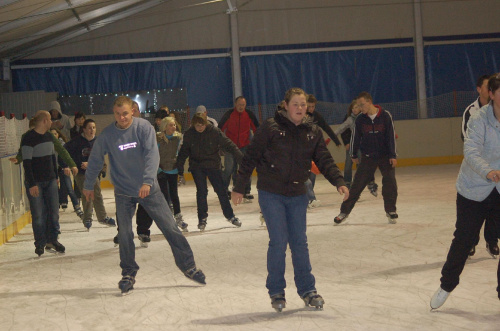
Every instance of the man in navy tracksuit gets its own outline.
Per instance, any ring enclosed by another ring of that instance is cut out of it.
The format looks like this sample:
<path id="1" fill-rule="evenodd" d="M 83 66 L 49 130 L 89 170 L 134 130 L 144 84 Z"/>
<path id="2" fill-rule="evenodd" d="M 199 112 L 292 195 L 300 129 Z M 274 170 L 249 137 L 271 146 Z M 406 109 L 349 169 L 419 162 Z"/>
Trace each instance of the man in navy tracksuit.
<path id="1" fill-rule="evenodd" d="M 398 217 L 396 211 L 397 189 L 397 185 L 395 177 L 395 166 L 397 165 L 395 135 L 393 122 L 390 113 L 383 109 L 378 105 L 374 105 L 371 95 L 367 92 L 361 92 L 356 99 L 362 113 L 357 117 L 351 139 L 350 154 L 354 163 L 358 164 L 358 168 L 350 190 L 349 198 L 341 204 L 341 213 L 334 220 L 336 224 L 340 224 L 344 222 L 352 210 L 361 193 L 373 177 L 374 173 L 378 167 L 382 174 L 382 193 L 384 201 L 384 208 L 390 224 L 395 224 Z M 358 148 L 361 152 L 361 160 L 358 159 Z"/>

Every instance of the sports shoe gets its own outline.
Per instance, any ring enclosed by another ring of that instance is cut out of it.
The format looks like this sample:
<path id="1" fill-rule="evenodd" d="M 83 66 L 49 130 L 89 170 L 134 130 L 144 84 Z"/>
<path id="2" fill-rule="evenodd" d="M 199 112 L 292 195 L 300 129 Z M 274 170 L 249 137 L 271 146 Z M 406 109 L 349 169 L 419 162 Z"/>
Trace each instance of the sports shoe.
<path id="1" fill-rule="evenodd" d="M 378 191 L 378 184 L 374 183 L 376 182 L 372 182 L 367 185 L 367 186 L 371 194 L 376 197 L 378 196 L 377 189 Z"/>
<path id="2" fill-rule="evenodd" d="M 396 212 L 387 212 L 386 215 L 388 219 L 389 224 L 395 224 L 397 223 L 398 215 Z"/>
<path id="3" fill-rule="evenodd" d="M 78 217 L 83 220 L 84 213 L 83 212 L 80 206 L 76 206 L 78 207 L 74 208 L 74 210 Z"/>
<path id="4" fill-rule="evenodd" d="M 203 274 L 202 270 L 198 269 L 195 267 L 192 268 L 184 272 L 184 275 L 188 278 L 198 283 L 202 284 L 206 284 L 204 272 Z"/>
<path id="5" fill-rule="evenodd" d="M 148 247 L 148 243 L 151 242 L 151 239 L 149 235 L 145 234 L 138 234 L 138 238 L 140 242 L 141 247 L 145 247 L 146 248 Z"/>
<path id="6" fill-rule="evenodd" d="M 122 295 L 126 295 L 130 293 L 131 290 L 133 290 L 133 286 L 135 283 L 135 277 L 126 275 L 128 276 L 123 276 L 121 280 L 119 281 L 118 286 L 121 291 Z"/>
<path id="7" fill-rule="evenodd" d="M 324 300 L 316 291 L 311 291 L 306 293 L 301 296 L 306 306 L 311 306 L 317 308 L 315 309 L 323 310 Z"/>
<path id="8" fill-rule="evenodd" d="M 228 223 L 229 222 L 237 227 L 241 227 L 241 221 L 236 217 L 234 216 L 230 219 L 228 219 Z"/>
<path id="9" fill-rule="evenodd" d="M 199 221 L 198 228 L 200 231 L 204 231 L 206 227 L 207 223 L 207 219 L 203 219 Z"/>
<path id="10" fill-rule="evenodd" d="M 56 240 L 54 241 L 46 244 L 45 249 L 47 251 L 53 253 L 65 253 L 65 247 Z"/>
<path id="11" fill-rule="evenodd" d="M 337 217 L 334 218 L 334 225 L 339 225 L 346 222 L 347 219 L 349 215 L 344 213 L 340 213 Z"/>
<path id="12" fill-rule="evenodd" d="M 437 291 L 434 294 L 431 299 L 430 304 L 431 309 L 437 309 L 441 307 L 444 304 L 448 297 L 450 293 L 444 290 L 440 287 L 439 287 Z"/>
<path id="13" fill-rule="evenodd" d="M 311 200 L 308 205 L 308 209 L 311 209 L 321 206 L 321 201 L 319 200 Z"/>
<path id="14" fill-rule="evenodd" d="M 44 246 L 40 245 L 38 246 L 36 246 L 35 251 L 35 252 L 39 257 L 44 254 Z"/>
<path id="15" fill-rule="evenodd" d="M 286 308 L 286 301 L 284 293 L 279 293 L 281 294 L 277 294 L 270 296 L 271 300 L 272 308 L 273 308 L 278 312 L 282 312 L 282 308 Z"/>
<path id="16" fill-rule="evenodd" d="M 107 216 L 103 220 L 97 221 L 101 224 L 105 225 L 109 227 L 115 227 L 116 225 L 116 223 L 114 219 Z"/>
<path id="17" fill-rule="evenodd" d="M 91 219 L 85 219 L 87 220 L 83 220 L 84 227 L 87 229 L 88 232 L 89 230 L 92 225 L 93 220 Z"/>
<path id="18" fill-rule="evenodd" d="M 188 224 L 183 221 L 183 217 L 181 213 L 177 213 L 179 214 L 174 215 L 174 218 L 177 226 L 184 232 L 188 232 L 188 228 L 187 230 Z"/>
<path id="19" fill-rule="evenodd" d="M 489 254 L 494 258 L 496 258 L 499 254 L 499 249 L 498 244 L 494 242 L 489 242 L 491 243 L 486 243 L 486 248 Z"/>

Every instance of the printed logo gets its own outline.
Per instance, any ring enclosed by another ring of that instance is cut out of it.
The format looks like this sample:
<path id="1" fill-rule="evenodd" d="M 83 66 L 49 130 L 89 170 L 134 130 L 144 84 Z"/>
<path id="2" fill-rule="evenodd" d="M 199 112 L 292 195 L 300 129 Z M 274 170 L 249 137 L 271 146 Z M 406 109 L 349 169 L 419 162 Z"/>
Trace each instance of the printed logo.
<path id="1" fill-rule="evenodd" d="M 121 145 L 118 146 L 121 151 L 128 149 L 135 148 L 137 147 L 137 142 L 131 142 L 133 143 L 129 143 Z"/>

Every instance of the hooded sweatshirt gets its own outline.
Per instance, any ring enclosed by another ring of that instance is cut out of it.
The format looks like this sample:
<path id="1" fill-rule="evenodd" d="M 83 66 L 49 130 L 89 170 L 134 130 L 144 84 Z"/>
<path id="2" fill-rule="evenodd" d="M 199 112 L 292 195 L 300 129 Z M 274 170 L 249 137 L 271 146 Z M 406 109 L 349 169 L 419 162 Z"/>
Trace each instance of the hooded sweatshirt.
<path id="1" fill-rule="evenodd" d="M 61 108 L 59 102 L 53 100 L 50 104 L 49 109 L 52 110 L 57 110 L 59 114 L 55 120 L 52 121 L 58 121 L 62 124 L 62 128 L 60 128 L 60 130 L 68 140 L 71 136 L 70 129 L 71 131 L 71 125 L 70 120 L 68 116 L 62 113 Z"/>

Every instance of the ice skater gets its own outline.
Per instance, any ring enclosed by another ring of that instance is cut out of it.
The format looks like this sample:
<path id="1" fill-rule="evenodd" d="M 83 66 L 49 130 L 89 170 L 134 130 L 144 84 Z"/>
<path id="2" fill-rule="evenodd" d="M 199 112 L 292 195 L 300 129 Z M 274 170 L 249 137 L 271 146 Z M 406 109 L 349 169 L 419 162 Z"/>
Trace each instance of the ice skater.
<path id="1" fill-rule="evenodd" d="M 344 195 L 344 201 L 349 195 L 349 191 L 345 184 L 342 176 L 324 142 L 321 130 L 306 117 L 307 95 L 302 89 L 292 88 L 285 93 L 285 111 L 277 110 L 274 117 L 267 120 L 258 128 L 252 141 L 249 145 L 239 169 L 236 184 L 232 193 L 232 200 L 236 205 L 242 203 L 246 185 L 254 169 L 257 168 L 258 178 L 257 184 L 259 203 L 266 222 L 270 240 L 267 257 L 268 274 L 266 284 L 273 308 L 279 311 L 286 307 L 285 290 L 285 257 L 287 245 L 290 245 L 297 292 L 307 306 L 322 308 L 325 301 L 317 292 L 310 262 L 306 232 L 306 215 L 308 204 L 305 183 L 308 179 L 312 160 L 316 164 L 321 172 L 332 185 L 336 186 L 339 193 Z"/>
<path id="2" fill-rule="evenodd" d="M 397 165 L 395 135 L 393 122 L 390 113 L 379 106 L 374 104 L 371 95 L 367 92 L 361 92 L 356 99 L 362 113 L 356 118 L 354 131 L 352 135 L 350 146 L 350 155 L 353 161 L 359 166 L 353 181 L 350 192 L 349 198 L 342 203 L 340 213 L 337 217 L 334 218 L 334 223 L 337 225 L 345 222 L 363 190 L 372 179 L 377 168 L 379 168 L 382 174 L 382 193 L 384 201 L 384 208 L 390 224 L 397 223 L 398 214 L 396 212 L 397 190 L 397 184 L 395 176 L 395 166 Z M 361 150 L 361 161 L 358 155 L 358 150 Z"/>
<path id="3" fill-rule="evenodd" d="M 457 195 L 456 205 L 457 209 L 457 219 L 453 239 L 444 265 L 441 272 L 441 285 L 432 297 L 430 303 L 431 309 L 437 309 L 443 305 L 451 292 L 458 286 L 460 275 L 468 258 L 470 250 L 475 244 L 484 220 L 488 219 L 495 223 L 497 233 L 500 233 L 500 151 L 498 147 L 500 143 L 500 74 L 489 79 L 488 84 L 490 103 L 471 116 L 468 122 L 464 144 L 464 157 L 456 183 Z M 500 300 L 500 262 L 497 271 L 497 280 L 498 284 L 497 291 Z"/>
<path id="4" fill-rule="evenodd" d="M 156 139 L 156 134 L 152 125 L 146 120 L 132 117 L 132 100 L 125 96 L 121 96 L 114 100 L 113 111 L 116 121 L 105 128 L 94 144 L 89 160 L 85 178 L 83 193 L 87 199 L 94 199 L 94 184 L 104 164 L 104 155 L 108 154 L 111 170 L 110 174 L 114 187 L 117 214 L 120 258 L 120 265 L 122 269 L 122 278 L 118 284 L 123 294 L 127 294 L 133 287 L 139 267 L 135 260 L 135 254 L 134 235 L 132 229 L 132 218 L 135 212 L 137 203 L 141 204 L 153 219 L 167 240 L 172 250 L 177 267 L 183 272 L 185 276 L 201 284 L 205 284 L 205 276 L 201 270 L 196 267 L 192 250 L 186 239 L 178 228 L 168 205 L 160 189 L 157 179 L 157 172 L 160 159 Z"/>

